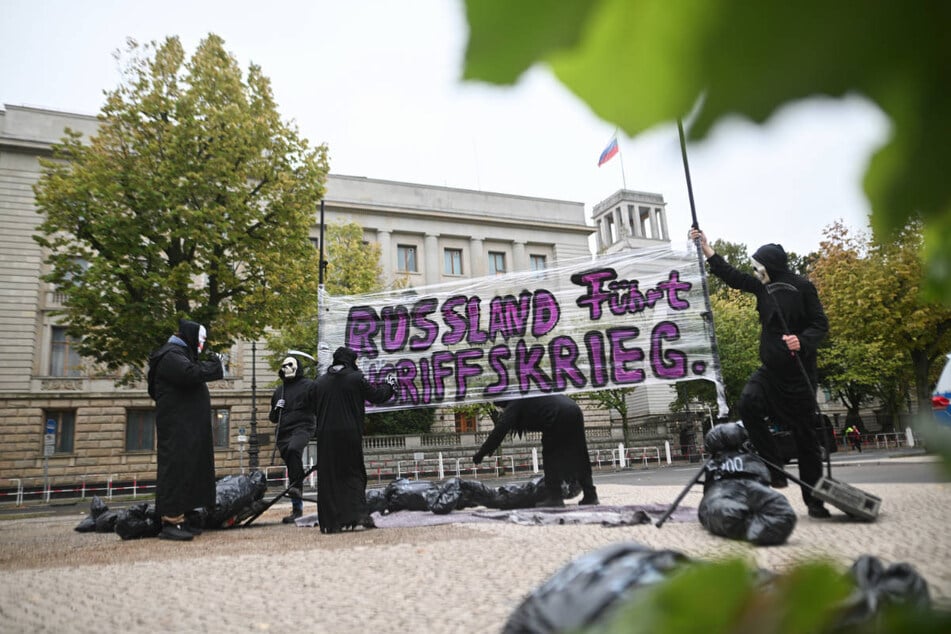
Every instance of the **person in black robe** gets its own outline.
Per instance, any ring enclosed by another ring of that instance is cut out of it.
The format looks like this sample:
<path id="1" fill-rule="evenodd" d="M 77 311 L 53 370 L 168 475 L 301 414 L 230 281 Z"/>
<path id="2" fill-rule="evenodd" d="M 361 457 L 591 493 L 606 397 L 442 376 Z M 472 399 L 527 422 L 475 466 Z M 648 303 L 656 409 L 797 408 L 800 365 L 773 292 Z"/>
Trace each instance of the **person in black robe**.
<path id="1" fill-rule="evenodd" d="M 365 421 L 365 402 L 380 404 L 393 397 L 396 377 L 392 374 L 387 377 L 387 382 L 375 385 L 370 383 L 356 365 L 357 353 L 350 348 L 340 347 L 334 352 L 332 363 L 325 374 L 314 381 L 313 388 L 317 427 L 318 521 L 322 533 L 335 533 L 361 526 L 368 528 L 374 527 L 366 500 L 367 478 L 363 453 L 363 436 Z"/>
<path id="2" fill-rule="evenodd" d="M 269 420 L 276 425 L 276 446 L 286 466 L 290 486 L 288 493 L 292 506 L 291 514 L 282 519 L 283 523 L 292 523 L 303 515 L 302 487 L 304 474 L 302 458 L 304 449 L 316 432 L 316 418 L 311 400 L 312 385 L 313 381 L 305 377 L 300 363 L 295 357 L 289 356 L 283 359 L 279 374 L 283 384 L 272 393 Z"/>
<path id="3" fill-rule="evenodd" d="M 580 505 L 596 505 L 600 503 L 593 482 L 591 466 L 584 429 L 584 420 L 581 408 L 573 399 L 561 394 L 556 394 L 510 401 L 498 401 L 497 405 L 503 408 L 502 415 L 494 428 L 472 459 L 475 464 L 480 464 L 484 457 L 496 449 L 508 433 L 542 432 L 542 447 L 545 487 L 548 495 L 535 506 L 564 506 L 562 483 L 579 482 L 583 495 Z"/>
<path id="4" fill-rule="evenodd" d="M 184 541 L 201 532 L 196 522 L 186 522 L 186 515 L 201 509 L 215 509 L 216 492 L 210 394 L 206 383 L 223 378 L 223 367 L 220 359 L 199 360 L 199 353 L 203 350 L 206 339 L 206 328 L 196 322 L 180 319 L 178 331 L 165 344 L 149 356 L 148 391 L 156 403 L 157 458 L 156 515 L 161 518 L 162 528 L 158 537 Z"/>
<path id="5" fill-rule="evenodd" d="M 816 399 L 817 379 L 817 348 L 828 332 L 828 321 L 814 285 L 805 278 L 790 271 L 786 252 L 780 244 L 765 244 L 752 255 L 754 274 L 745 273 L 732 266 L 710 246 L 703 232 L 693 229 L 690 233 L 691 240 L 698 238 L 711 272 L 731 287 L 755 295 L 761 328 L 759 354 L 762 365 L 752 375 L 741 392 L 738 409 L 756 452 L 767 462 L 777 466 L 783 464 L 781 453 L 769 429 L 770 421 L 785 422 L 791 429 L 797 452 L 801 492 L 810 517 L 821 519 L 831 517 L 822 501 L 814 496 L 811 489 L 822 475 L 821 452 L 816 430 L 820 423 Z M 788 486 L 787 479 L 780 469 L 770 466 L 771 483 L 776 489 Z"/>

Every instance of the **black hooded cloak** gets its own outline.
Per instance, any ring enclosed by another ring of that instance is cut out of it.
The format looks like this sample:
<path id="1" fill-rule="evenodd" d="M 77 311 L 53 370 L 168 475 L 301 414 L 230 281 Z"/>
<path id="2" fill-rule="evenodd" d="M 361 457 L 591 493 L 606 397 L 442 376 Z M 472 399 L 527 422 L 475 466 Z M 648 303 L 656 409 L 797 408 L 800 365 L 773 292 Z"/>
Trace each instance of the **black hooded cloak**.
<path id="1" fill-rule="evenodd" d="M 816 423 L 817 348 L 828 332 L 829 324 L 815 288 L 810 281 L 788 270 L 787 255 L 782 246 L 777 244 L 765 244 L 754 253 L 753 259 L 765 266 L 770 281 L 765 285 L 754 276 L 734 268 L 718 253 L 708 259 L 711 272 L 731 287 L 754 294 L 761 327 L 759 353 L 762 365 L 749 379 L 740 397 L 739 410 L 754 445 L 763 458 L 776 465 L 783 464 L 778 449 L 768 429 L 769 420 L 784 422 L 791 427 L 798 454 L 800 478 L 811 486 L 821 477 L 821 460 L 815 432 Z M 802 347 L 795 355 L 791 353 L 782 338 L 784 334 L 796 334 Z M 807 504 L 816 503 L 807 487 L 802 487 L 802 495 Z M 808 382 L 799 365 L 800 360 L 805 368 Z"/>
<path id="2" fill-rule="evenodd" d="M 216 491 L 210 397 L 207 382 L 223 378 L 223 368 L 218 360 L 199 361 L 198 356 L 199 323 L 186 320 L 179 320 L 179 336 L 187 345 L 181 345 L 172 339 L 150 355 L 148 375 L 149 393 L 156 402 L 157 464 L 156 511 L 157 516 L 175 517 L 197 508 L 214 509 Z"/>
<path id="3" fill-rule="evenodd" d="M 314 382 L 314 397 L 317 426 L 318 520 L 322 532 L 335 533 L 348 526 L 359 525 L 369 516 L 365 493 L 367 481 L 362 442 L 365 420 L 365 402 L 380 404 L 393 397 L 393 388 L 388 384 L 371 385 L 356 365 L 357 354 L 351 349 L 342 346 L 335 351 L 332 364 L 326 373 Z"/>
<path id="4" fill-rule="evenodd" d="M 585 437 L 583 412 L 577 402 L 562 393 L 510 401 L 506 403 L 498 422 L 476 454 L 481 459 L 495 450 L 509 433 L 521 434 L 527 431 L 542 432 L 542 450 L 546 489 L 560 497 L 563 482 L 577 481 L 586 492 L 593 487 L 591 465 Z"/>

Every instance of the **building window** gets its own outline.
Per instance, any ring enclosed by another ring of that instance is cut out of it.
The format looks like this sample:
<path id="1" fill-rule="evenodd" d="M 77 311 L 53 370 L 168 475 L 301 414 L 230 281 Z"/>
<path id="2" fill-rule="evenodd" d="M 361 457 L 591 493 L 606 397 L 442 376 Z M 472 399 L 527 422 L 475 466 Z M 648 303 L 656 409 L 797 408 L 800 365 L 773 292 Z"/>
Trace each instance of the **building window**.
<path id="1" fill-rule="evenodd" d="M 52 410 L 48 411 L 44 411 L 44 421 L 49 421 L 51 420 L 55 422 L 55 440 L 54 453 L 72 453 L 74 449 L 75 421 L 75 410 L 67 410 L 55 411 Z"/>
<path id="2" fill-rule="evenodd" d="M 413 273 L 418 272 L 417 263 L 417 256 L 416 247 L 411 245 L 397 245 L 397 270 L 401 272 L 409 272 Z"/>
<path id="3" fill-rule="evenodd" d="M 226 409 L 213 409 L 211 415 L 211 421 L 215 448 L 229 448 L 230 417 L 230 410 Z"/>
<path id="4" fill-rule="evenodd" d="M 530 271 L 544 271 L 547 267 L 547 259 L 545 255 L 532 254 L 530 257 Z"/>
<path id="5" fill-rule="evenodd" d="M 126 436 L 125 447 L 127 451 L 153 451 L 155 447 L 155 409 L 145 410 L 131 409 L 127 411 Z"/>
<path id="6" fill-rule="evenodd" d="M 462 265 L 462 250 L 460 249 L 448 248 L 444 250 L 444 273 L 447 275 L 460 276 L 463 274 Z"/>
<path id="7" fill-rule="evenodd" d="M 476 432 L 476 417 L 473 413 L 455 412 L 455 431 L 459 433 Z"/>
<path id="8" fill-rule="evenodd" d="M 490 251 L 488 255 L 489 274 L 497 275 L 506 273 L 505 258 L 505 254 L 501 252 L 494 252 Z"/>
<path id="9" fill-rule="evenodd" d="M 65 326 L 52 326 L 51 333 L 50 376 L 69 377 L 81 376 L 81 359 L 76 349 L 79 340 L 67 335 Z"/>

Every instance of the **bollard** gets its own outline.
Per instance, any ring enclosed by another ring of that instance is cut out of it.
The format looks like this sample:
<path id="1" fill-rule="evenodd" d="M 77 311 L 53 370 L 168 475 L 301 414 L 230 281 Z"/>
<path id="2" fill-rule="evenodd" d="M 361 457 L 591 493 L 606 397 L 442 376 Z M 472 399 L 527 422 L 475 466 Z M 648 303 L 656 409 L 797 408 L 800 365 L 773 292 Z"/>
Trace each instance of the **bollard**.
<path id="1" fill-rule="evenodd" d="M 666 460 L 668 465 L 672 464 L 671 450 L 669 441 L 665 441 L 665 446 Z"/>
<path id="2" fill-rule="evenodd" d="M 618 443 L 618 466 L 621 470 L 626 467 L 626 458 L 624 450 L 624 446 L 623 443 Z"/>
<path id="3" fill-rule="evenodd" d="M 537 448 L 533 447 L 531 451 L 532 453 L 532 461 L 533 473 L 538 473 L 539 471 L 538 455 Z"/>

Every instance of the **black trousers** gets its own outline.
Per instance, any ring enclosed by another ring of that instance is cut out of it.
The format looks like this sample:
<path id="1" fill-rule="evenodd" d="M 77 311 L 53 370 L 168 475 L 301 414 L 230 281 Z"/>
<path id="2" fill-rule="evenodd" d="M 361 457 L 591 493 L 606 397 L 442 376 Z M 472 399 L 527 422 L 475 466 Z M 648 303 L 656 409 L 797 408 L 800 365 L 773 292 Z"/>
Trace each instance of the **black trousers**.
<path id="1" fill-rule="evenodd" d="M 311 436 L 311 430 L 305 426 L 281 431 L 277 442 L 281 457 L 284 461 L 288 472 L 288 479 L 291 486 L 301 487 L 304 474 L 302 459 L 304 449 L 307 445 Z"/>
<path id="2" fill-rule="evenodd" d="M 797 451 L 799 479 L 812 487 L 822 476 L 821 452 L 816 433 L 818 422 L 815 395 L 811 387 L 803 385 L 805 380 L 778 381 L 761 367 L 751 377 L 742 391 L 738 407 L 740 415 L 755 448 L 763 460 L 778 466 L 783 465 L 777 444 L 769 428 L 770 421 L 783 422 L 790 428 Z M 801 486 L 802 498 L 807 505 L 822 504 L 813 496 L 809 487 Z M 777 471 L 771 466 L 770 472 Z"/>

